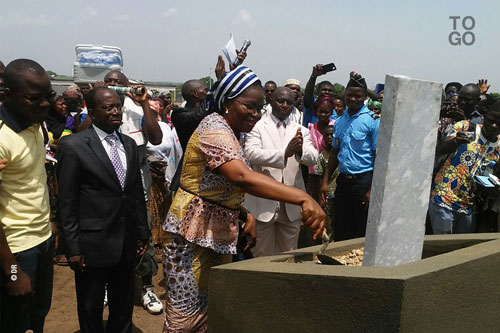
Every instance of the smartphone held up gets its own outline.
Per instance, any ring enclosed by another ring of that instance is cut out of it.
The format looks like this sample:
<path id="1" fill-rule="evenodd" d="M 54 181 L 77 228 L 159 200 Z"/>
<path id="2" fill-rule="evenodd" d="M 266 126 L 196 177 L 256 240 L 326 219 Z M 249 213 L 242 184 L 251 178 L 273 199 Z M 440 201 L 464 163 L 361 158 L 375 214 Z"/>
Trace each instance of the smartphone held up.
<path id="1" fill-rule="evenodd" d="M 329 72 L 333 71 L 337 69 L 334 63 L 332 62 L 333 63 L 326 64 L 322 66 L 322 70 L 323 74 L 325 74 Z"/>

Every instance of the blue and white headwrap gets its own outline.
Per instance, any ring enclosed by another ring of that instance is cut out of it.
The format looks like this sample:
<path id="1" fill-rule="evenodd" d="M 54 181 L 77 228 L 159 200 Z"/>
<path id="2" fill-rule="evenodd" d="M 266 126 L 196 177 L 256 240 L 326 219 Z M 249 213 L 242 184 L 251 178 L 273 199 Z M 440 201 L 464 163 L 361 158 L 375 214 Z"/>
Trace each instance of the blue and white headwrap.
<path id="1" fill-rule="evenodd" d="M 249 87 L 256 82 L 260 80 L 254 72 L 250 68 L 240 65 L 233 70 L 225 74 L 221 80 L 214 83 L 214 85 L 209 92 L 207 98 L 210 108 L 213 104 L 220 112 L 223 108 L 223 104 L 226 100 L 230 100 L 235 98 L 245 91 Z"/>

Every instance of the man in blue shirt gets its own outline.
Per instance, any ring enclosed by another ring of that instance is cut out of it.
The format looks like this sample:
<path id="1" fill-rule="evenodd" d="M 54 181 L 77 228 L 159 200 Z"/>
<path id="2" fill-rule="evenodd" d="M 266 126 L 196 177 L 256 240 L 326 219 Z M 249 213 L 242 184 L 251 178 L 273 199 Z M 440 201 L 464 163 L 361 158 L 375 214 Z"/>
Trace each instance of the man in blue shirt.
<path id="1" fill-rule="evenodd" d="M 326 201 L 328 193 L 328 182 L 333 172 L 338 168 L 339 174 L 336 180 L 337 184 L 334 201 L 334 208 L 335 214 L 333 223 L 334 239 L 336 241 L 360 237 L 364 237 L 365 233 L 371 184 L 380 119 L 364 105 L 364 101 L 367 97 L 367 88 L 365 80 L 357 73 L 351 71 L 351 77 L 345 91 L 345 100 L 347 107 L 346 111 L 339 117 L 335 124 L 334 136 L 332 144 L 332 149 L 321 187 L 322 200 Z"/>

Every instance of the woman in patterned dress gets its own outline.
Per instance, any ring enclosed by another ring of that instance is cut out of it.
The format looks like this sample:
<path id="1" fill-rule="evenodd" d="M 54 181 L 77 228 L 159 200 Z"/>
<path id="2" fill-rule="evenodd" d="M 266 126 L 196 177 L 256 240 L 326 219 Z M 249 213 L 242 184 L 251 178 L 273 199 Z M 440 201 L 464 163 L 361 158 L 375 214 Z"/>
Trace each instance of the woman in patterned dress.
<path id="1" fill-rule="evenodd" d="M 303 223 L 316 232 L 315 237 L 319 237 L 324 229 L 325 214 L 315 200 L 304 192 L 275 181 L 267 176 L 251 171 L 246 161 L 240 142 L 240 134 L 249 132 L 259 119 L 264 100 L 264 95 L 258 77 L 247 67 L 241 65 L 224 75 L 220 81 L 216 82 L 210 93 L 215 111 L 203 119 L 191 137 L 186 148 L 179 189 L 172 203 L 163 227 L 167 234 L 164 244 L 164 268 L 167 294 L 165 316 L 164 332 L 203 332 L 207 330 L 208 285 L 209 271 L 211 267 L 230 262 L 232 254 L 236 253 L 239 223 L 246 221 L 245 231 L 256 237 L 255 217 L 241 209 L 246 193 L 274 200 L 282 201 L 302 206 Z"/>

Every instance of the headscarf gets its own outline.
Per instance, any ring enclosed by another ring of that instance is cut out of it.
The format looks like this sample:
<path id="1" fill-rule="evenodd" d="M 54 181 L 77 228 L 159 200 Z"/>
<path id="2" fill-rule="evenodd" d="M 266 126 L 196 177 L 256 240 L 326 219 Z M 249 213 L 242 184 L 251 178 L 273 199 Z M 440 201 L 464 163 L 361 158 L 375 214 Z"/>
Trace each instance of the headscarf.
<path id="1" fill-rule="evenodd" d="M 165 97 L 169 97 L 171 98 L 172 96 L 170 91 L 164 91 L 160 93 L 159 96 L 160 98 Z"/>
<path id="2" fill-rule="evenodd" d="M 227 100 L 232 100 L 244 92 L 248 88 L 255 83 L 260 81 L 256 74 L 249 68 L 243 65 L 240 65 L 233 70 L 225 74 L 220 81 L 215 82 L 212 88 L 209 92 L 207 96 L 209 107 L 215 107 L 220 112 L 222 111 L 224 102 Z"/>
<path id="3" fill-rule="evenodd" d="M 370 106 L 374 105 L 379 107 L 380 113 L 382 109 L 382 103 L 378 101 L 370 99 L 369 98 L 367 105 Z"/>
<path id="4" fill-rule="evenodd" d="M 49 110 L 47 120 L 46 118 L 46 123 L 48 131 L 53 133 L 54 140 L 60 138 L 62 134 L 65 129 L 74 130 L 74 117 L 65 117 L 59 114 L 55 110 L 55 105 L 57 101 L 65 98 L 62 96 L 57 96 L 54 101 Z"/>
<path id="5" fill-rule="evenodd" d="M 70 86 L 70 87 L 63 91 L 62 95 L 65 99 L 69 98 L 70 99 L 74 99 L 83 100 L 83 96 L 79 89 L 76 87 Z"/>
<path id="6" fill-rule="evenodd" d="M 381 103 L 377 101 L 373 101 L 373 102 L 372 104 L 376 106 L 378 106 L 380 111 L 382 110 L 382 103 Z"/>
<path id="7" fill-rule="evenodd" d="M 323 96 L 323 97 L 319 99 L 314 102 L 314 107 L 315 111 L 321 104 L 327 104 L 331 110 L 333 110 L 335 106 L 334 103 L 334 98 L 330 96 Z"/>
<path id="8" fill-rule="evenodd" d="M 159 98 L 160 97 L 155 97 L 154 99 L 153 97 L 151 101 L 156 101 L 161 104 L 161 108 L 165 107 L 164 106 L 164 102 L 163 99 Z"/>

